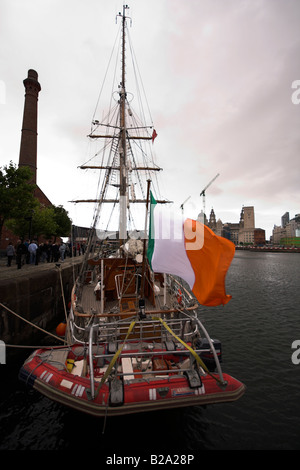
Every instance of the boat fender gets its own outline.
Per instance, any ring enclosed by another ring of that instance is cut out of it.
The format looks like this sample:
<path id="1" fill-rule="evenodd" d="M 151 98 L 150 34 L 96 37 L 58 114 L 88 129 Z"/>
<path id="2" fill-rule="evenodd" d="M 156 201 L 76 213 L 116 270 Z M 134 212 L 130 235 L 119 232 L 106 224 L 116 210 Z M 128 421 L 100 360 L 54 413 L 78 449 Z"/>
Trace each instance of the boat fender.
<path id="1" fill-rule="evenodd" d="M 56 334 L 59 336 L 63 337 L 65 335 L 66 329 L 66 324 L 65 322 L 61 322 L 61 323 L 57 325 L 56 330 Z"/>
<path id="2" fill-rule="evenodd" d="M 109 398 L 110 406 L 122 406 L 124 403 L 124 392 L 123 381 L 116 378 L 111 381 L 110 382 L 110 387 Z"/>
<path id="3" fill-rule="evenodd" d="M 197 388 L 202 386 L 202 382 L 201 378 L 196 370 L 186 370 L 188 371 L 184 371 L 184 374 L 187 378 L 190 388 Z"/>
<path id="4" fill-rule="evenodd" d="M 180 289 L 179 288 L 177 295 L 177 300 L 180 305 L 182 302 L 182 293 Z"/>

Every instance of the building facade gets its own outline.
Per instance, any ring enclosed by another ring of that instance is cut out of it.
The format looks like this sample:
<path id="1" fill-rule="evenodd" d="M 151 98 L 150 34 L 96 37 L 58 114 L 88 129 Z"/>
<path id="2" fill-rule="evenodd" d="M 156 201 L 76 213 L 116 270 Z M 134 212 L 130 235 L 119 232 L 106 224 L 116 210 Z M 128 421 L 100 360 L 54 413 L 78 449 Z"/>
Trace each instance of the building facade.
<path id="1" fill-rule="evenodd" d="M 235 245 L 242 244 L 249 244 L 264 245 L 266 241 L 265 238 L 265 230 L 260 228 L 255 228 L 255 219 L 254 206 L 243 206 L 240 215 L 240 219 L 238 223 L 232 223 L 228 222 L 224 224 L 219 218 L 217 221 L 214 209 L 211 210 L 209 220 L 207 224 L 216 234 L 232 241 Z"/>
<path id="2" fill-rule="evenodd" d="M 300 238 L 300 214 L 296 214 L 294 218 L 290 220 L 288 211 L 282 216 L 281 221 L 282 225 L 278 226 L 274 225 L 272 236 L 272 243 L 275 245 L 293 245 L 298 244 L 297 238 Z"/>
<path id="3" fill-rule="evenodd" d="M 260 228 L 255 228 L 254 231 L 254 245 L 259 245 L 257 246 L 265 245 L 266 242 L 265 237 L 265 230 Z"/>
<path id="4" fill-rule="evenodd" d="M 253 244 L 254 242 L 254 234 L 255 224 L 254 207 L 252 206 L 243 206 L 240 218 L 240 229 L 238 235 L 238 243 L 241 244 Z"/>

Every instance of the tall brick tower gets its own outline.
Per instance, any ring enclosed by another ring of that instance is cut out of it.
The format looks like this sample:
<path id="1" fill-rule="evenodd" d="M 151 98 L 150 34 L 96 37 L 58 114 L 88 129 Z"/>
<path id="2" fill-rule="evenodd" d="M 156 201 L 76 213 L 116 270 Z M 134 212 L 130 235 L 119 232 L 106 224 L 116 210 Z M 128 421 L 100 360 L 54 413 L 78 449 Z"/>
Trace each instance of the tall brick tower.
<path id="1" fill-rule="evenodd" d="M 34 70 L 30 69 L 28 72 L 28 76 L 23 82 L 25 89 L 25 98 L 23 118 L 21 141 L 19 159 L 19 166 L 28 166 L 31 170 L 33 174 L 32 183 L 36 184 L 37 162 L 37 135 L 38 95 L 41 89 L 40 83 L 38 81 L 38 73 Z"/>

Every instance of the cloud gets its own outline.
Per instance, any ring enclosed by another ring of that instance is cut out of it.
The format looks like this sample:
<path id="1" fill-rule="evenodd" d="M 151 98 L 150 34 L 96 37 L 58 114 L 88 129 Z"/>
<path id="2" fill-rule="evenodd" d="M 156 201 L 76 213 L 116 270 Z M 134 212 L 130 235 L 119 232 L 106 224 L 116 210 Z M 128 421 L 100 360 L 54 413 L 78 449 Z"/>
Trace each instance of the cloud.
<path id="1" fill-rule="evenodd" d="M 290 210 L 291 216 L 300 211 L 299 168 L 299 140 L 300 106 L 292 103 L 292 82 L 300 78 L 299 34 L 300 4 L 298 0 L 210 0 L 151 0 L 132 0 L 128 13 L 132 18 L 130 34 L 158 136 L 154 145 L 157 163 L 164 167 L 163 186 L 167 197 L 179 205 L 190 195 L 189 207 L 196 217 L 202 206 L 200 191 L 216 174 L 221 174 L 207 192 L 206 203 L 208 212 L 213 205 L 217 218 L 235 213 L 237 222 L 242 205 L 255 205 L 257 223 L 270 234 L 274 223 L 278 224 L 283 213 Z M 114 20 L 121 7 L 118 1 L 94 0 L 84 3 L 77 0 L 44 0 L 42 9 L 39 0 L 3 0 L 1 6 L 0 51 L 1 79 L 5 86 L 5 105 L 1 104 L 0 129 L 0 166 L 11 160 L 18 161 L 24 98 L 23 80 L 29 68 L 37 69 L 42 88 L 39 99 L 38 182 L 48 197 L 56 203 L 66 204 L 80 193 L 91 190 L 91 181 L 76 168 L 87 159 L 88 145 L 85 140 L 118 28 Z M 78 209 L 68 205 L 78 223 L 86 218 L 85 213 L 78 216 Z M 268 219 L 265 213 L 276 215 L 277 220 Z"/>

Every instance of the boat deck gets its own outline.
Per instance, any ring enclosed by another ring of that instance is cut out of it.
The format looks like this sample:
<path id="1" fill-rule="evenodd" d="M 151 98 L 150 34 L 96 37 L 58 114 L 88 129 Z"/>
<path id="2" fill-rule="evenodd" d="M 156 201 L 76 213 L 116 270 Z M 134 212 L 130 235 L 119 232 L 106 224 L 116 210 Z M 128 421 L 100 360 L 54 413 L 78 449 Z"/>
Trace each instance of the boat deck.
<path id="1" fill-rule="evenodd" d="M 94 291 L 95 287 L 95 284 L 88 284 L 83 287 L 82 294 L 81 305 L 85 313 L 97 314 L 101 314 L 101 300 Z M 116 311 L 126 312 L 135 311 L 138 309 L 138 299 L 136 299 L 132 296 L 127 297 L 123 297 L 122 300 L 117 299 L 115 300 L 111 300 L 105 299 L 104 309 L 104 313 L 116 313 Z M 162 289 L 156 284 L 155 306 L 148 301 L 148 299 L 145 299 L 145 305 L 146 309 L 156 310 L 160 310 L 164 308 L 164 293 Z M 167 293 L 166 300 L 166 305 L 171 305 L 172 300 L 171 296 Z"/>

